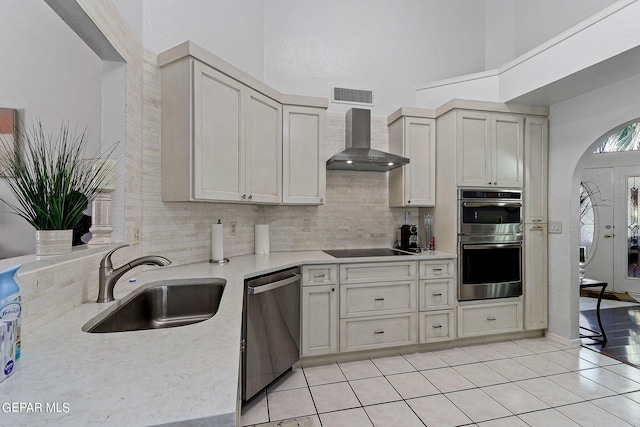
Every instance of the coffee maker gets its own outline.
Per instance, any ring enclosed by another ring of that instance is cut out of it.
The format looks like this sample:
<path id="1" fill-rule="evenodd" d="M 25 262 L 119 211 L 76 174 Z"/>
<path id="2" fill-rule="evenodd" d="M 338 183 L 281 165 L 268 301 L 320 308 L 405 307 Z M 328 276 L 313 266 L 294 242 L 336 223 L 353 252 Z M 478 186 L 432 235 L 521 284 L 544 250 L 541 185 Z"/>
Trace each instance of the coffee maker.
<path id="1" fill-rule="evenodd" d="M 405 224 L 400 227 L 400 242 L 399 249 L 409 252 L 421 252 L 419 245 L 419 237 L 416 225 Z"/>

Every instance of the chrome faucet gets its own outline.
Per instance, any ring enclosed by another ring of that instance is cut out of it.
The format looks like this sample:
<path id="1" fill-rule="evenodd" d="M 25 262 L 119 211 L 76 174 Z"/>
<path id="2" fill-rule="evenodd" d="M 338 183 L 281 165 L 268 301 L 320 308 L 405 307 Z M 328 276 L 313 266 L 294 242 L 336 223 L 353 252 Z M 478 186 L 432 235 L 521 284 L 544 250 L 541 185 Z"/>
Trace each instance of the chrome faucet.
<path id="1" fill-rule="evenodd" d="M 110 251 L 102 258 L 99 269 L 99 293 L 97 303 L 104 303 L 114 301 L 113 291 L 116 283 L 120 277 L 130 270 L 141 265 L 148 265 L 167 266 L 172 262 L 164 257 L 155 255 L 139 257 L 125 264 L 118 268 L 114 269 L 111 260 L 111 255 L 119 249 L 130 245 L 126 244 L 118 247 Z"/>

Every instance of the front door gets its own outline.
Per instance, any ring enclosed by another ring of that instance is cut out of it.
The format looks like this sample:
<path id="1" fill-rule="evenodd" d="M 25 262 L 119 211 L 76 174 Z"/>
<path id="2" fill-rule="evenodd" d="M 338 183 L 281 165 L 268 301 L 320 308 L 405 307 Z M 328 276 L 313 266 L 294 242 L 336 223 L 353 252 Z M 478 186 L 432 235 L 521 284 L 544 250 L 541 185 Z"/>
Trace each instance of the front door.
<path id="1" fill-rule="evenodd" d="M 616 238 L 614 242 L 614 269 L 615 291 L 640 294 L 640 265 L 638 257 L 638 249 L 640 233 L 639 222 L 638 196 L 640 185 L 640 167 L 636 166 L 614 167 L 614 198 L 615 202 L 614 213 L 614 222 L 616 226 Z"/>
<path id="2" fill-rule="evenodd" d="M 587 253 L 585 269 L 585 277 L 607 282 L 609 291 L 640 294 L 640 261 L 639 256 L 640 232 L 640 218 L 638 198 L 640 186 L 640 167 L 633 166 L 597 168 L 584 169 L 582 181 L 584 186 L 589 192 L 593 209 L 593 220 L 588 213 L 581 212 L 581 219 L 585 224 L 581 230 L 583 241 L 588 242 L 589 226 L 593 223 L 593 242 Z"/>

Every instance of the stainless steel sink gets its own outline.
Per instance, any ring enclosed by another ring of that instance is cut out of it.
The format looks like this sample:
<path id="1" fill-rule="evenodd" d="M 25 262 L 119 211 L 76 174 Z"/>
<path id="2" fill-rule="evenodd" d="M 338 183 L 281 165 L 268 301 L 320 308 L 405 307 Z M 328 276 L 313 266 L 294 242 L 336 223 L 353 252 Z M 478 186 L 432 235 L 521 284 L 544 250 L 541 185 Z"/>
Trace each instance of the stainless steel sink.
<path id="1" fill-rule="evenodd" d="M 214 316 L 218 309 L 226 283 L 225 279 L 178 279 L 152 282 L 142 286 L 89 321 L 82 327 L 83 331 L 93 333 L 104 333 L 167 328 L 188 325 L 204 321 Z"/>

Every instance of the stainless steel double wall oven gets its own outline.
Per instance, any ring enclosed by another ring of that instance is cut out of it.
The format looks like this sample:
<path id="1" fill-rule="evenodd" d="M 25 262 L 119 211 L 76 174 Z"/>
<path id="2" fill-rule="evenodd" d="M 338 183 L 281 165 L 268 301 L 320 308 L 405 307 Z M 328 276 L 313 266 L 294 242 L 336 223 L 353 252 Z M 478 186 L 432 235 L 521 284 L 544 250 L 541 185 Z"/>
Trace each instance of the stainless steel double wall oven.
<path id="1" fill-rule="evenodd" d="M 458 232 L 459 254 L 459 273 L 458 298 L 461 301 L 522 296 L 522 191 L 512 190 L 460 189 L 458 194 L 459 206 L 459 228 Z"/>

